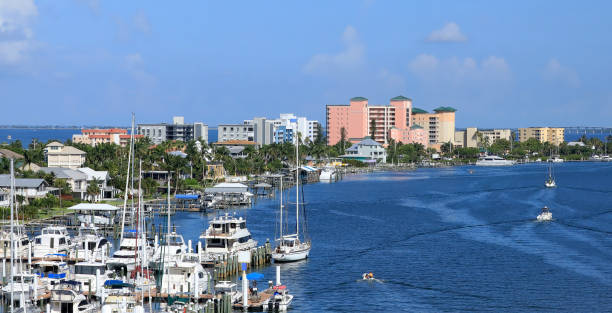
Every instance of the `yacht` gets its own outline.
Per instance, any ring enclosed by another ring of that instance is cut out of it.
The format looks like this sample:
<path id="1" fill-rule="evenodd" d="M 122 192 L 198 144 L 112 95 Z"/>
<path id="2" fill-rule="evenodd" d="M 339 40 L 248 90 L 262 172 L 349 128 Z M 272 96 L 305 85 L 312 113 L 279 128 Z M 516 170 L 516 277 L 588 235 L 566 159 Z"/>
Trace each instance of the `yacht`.
<path id="1" fill-rule="evenodd" d="M 14 242 L 15 250 L 15 259 L 23 259 L 27 258 L 29 253 L 32 253 L 29 249 L 30 241 L 23 225 L 13 225 L 13 237 L 11 234 L 10 225 L 4 225 L 0 231 L 0 257 L 8 260 L 11 256 L 11 249 L 13 245 L 10 243 Z"/>
<path id="2" fill-rule="evenodd" d="M 477 166 L 510 166 L 516 164 L 516 161 L 512 160 L 507 160 L 501 157 L 493 155 L 489 155 L 478 159 L 476 163 Z"/>
<path id="3" fill-rule="evenodd" d="M 549 209 L 548 207 L 544 206 L 542 209 L 541 213 L 537 216 L 537 220 L 540 221 L 551 221 L 552 219 L 552 214 Z"/>
<path id="4" fill-rule="evenodd" d="M 231 297 L 231 302 L 234 303 L 238 303 L 242 298 L 242 293 L 238 291 L 237 284 L 230 281 L 219 281 L 214 287 L 215 293 L 220 294 L 229 294 Z"/>
<path id="5" fill-rule="evenodd" d="M 50 226 L 42 229 L 41 234 L 35 237 L 33 248 L 33 256 L 39 258 L 51 254 L 68 254 L 72 245 L 71 239 L 66 227 L 60 226 Z"/>
<path id="6" fill-rule="evenodd" d="M 78 282 L 81 286 L 81 290 L 89 291 L 90 290 L 95 293 L 98 289 L 99 285 L 101 287 L 104 282 L 109 279 L 112 272 L 108 270 L 105 264 L 101 262 L 91 261 L 86 261 L 84 262 L 79 262 L 74 265 L 73 277 L 74 281 Z"/>
<path id="7" fill-rule="evenodd" d="M 335 169 L 335 168 L 327 166 L 328 167 L 323 168 L 319 177 L 319 180 L 322 181 L 327 181 L 331 182 L 336 181 L 337 177 L 337 173 Z"/>
<path id="8" fill-rule="evenodd" d="M 82 224 L 79 228 L 77 236 L 74 238 L 75 248 L 75 257 L 86 260 L 102 260 L 112 248 L 112 244 L 104 237 L 99 234 L 97 228 L 91 224 Z"/>
<path id="9" fill-rule="evenodd" d="M 282 178 L 281 181 L 279 224 L 280 236 L 276 239 L 277 245 L 273 251 L 271 257 L 276 262 L 290 262 L 302 260 L 308 258 L 311 248 L 311 242 L 308 237 L 305 220 L 305 209 L 302 192 L 302 198 L 300 198 L 300 176 L 299 171 L 300 167 L 299 162 L 299 145 L 296 140 L 296 184 L 295 197 L 296 195 L 295 233 L 289 234 L 285 234 L 283 226 L 285 223 L 283 216 L 284 209 L 282 194 Z M 304 215 L 302 223 L 300 221 L 300 212 Z"/>
<path id="10" fill-rule="evenodd" d="M 554 157 L 549 159 L 549 162 L 556 163 L 563 163 L 564 161 L 565 160 L 559 157 L 560 156 L 556 156 Z"/>
<path id="11" fill-rule="evenodd" d="M 137 262 L 144 251 L 146 259 L 150 259 L 152 253 L 148 243 L 143 243 L 141 234 L 138 234 L 136 230 L 127 230 L 124 234 L 120 244 L 119 250 L 115 251 L 112 256 L 112 257 L 107 260 L 107 265 L 111 268 L 120 268 L 125 267 L 127 271 L 131 271 L 135 269 Z"/>
<path id="12" fill-rule="evenodd" d="M 45 286 L 50 286 L 62 280 L 66 279 L 69 273 L 69 267 L 66 261 L 63 259 L 68 256 L 65 254 L 49 254 L 39 261 L 32 263 L 32 272 L 38 275 L 40 278 L 41 283 Z"/>
<path id="13" fill-rule="evenodd" d="M 161 293 L 173 295 L 182 294 L 189 294 L 193 295 L 196 291 L 198 295 L 206 293 L 209 277 L 209 276 L 200 263 L 199 256 L 194 253 L 183 253 L 178 260 L 175 260 L 165 264 L 160 287 Z"/>
<path id="14" fill-rule="evenodd" d="M 202 260 L 213 261 L 220 258 L 225 255 L 235 253 L 239 251 L 247 251 L 257 247 L 257 242 L 251 238 L 251 234 L 246 225 L 246 220 L 242 217 L 238 217 L 227 214 L 215 218 L 209 222 L 209 227 L 201 235 L 199 239 L 204 241 L 204 251 L 200 252 Z"/>
<path id="15" fill-rule="evenodd" d="M 169 262 L 173 260 L 180 259 L 181 255 L 188 252 L 188 248 L 184 240 L 182 235 L 178 234 L 174 231 L 166 235 L 166 239 L 157 248 L 153 257 L 153 262 Z"/>
<path id="16" fill-rule="evenodd" d="M 0 293 L 4 299 L 10 299 L 10 294 L 12 289 L 15 300 L 19 299 L 22 293 L 24 295 L 25 299 L 29 299 L 33 297 L 34 294 L 41 295 L 45 293 L 45 288 L 41 281 L 37 279 L 37 275 L 31 273 L 23 272 L 14 274 L 12 281 L 8 281 L 5 285 L 0 288 Z"/>
<path id="17" fill-rule="evenodd" d="M 51 290 L 50 305 L 50 313 L 92 313 L 99 312 L 99 307 L 93 303 L 89 303 L 85 295 L 82 294 L 82 290 L 78 287 L 79 283 L 75 281 L 66 280 L 68 281 L 62 281 L 54 286 Z"/>

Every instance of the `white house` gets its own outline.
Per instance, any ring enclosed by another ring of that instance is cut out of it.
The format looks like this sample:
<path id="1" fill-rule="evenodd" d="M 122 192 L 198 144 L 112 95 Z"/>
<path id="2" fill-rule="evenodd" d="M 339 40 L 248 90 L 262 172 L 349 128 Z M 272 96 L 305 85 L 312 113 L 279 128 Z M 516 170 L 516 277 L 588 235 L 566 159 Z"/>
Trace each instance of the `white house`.
<path id="1" fill-rule="evenodd" d="M 385 148 L 379 143 L 369 138 L 365 138 L 365 139 L 353 145 L 349 148 L 345 150 L 345 155 L 340 156 L 345 159 L 353 159 L 362 161 L 368 163 L 374 163 L 378 162 L 382 163 L 386 163 L 387 156 Z"/>
<path id="2" fill-rule="evenodd" d="M 96 171 L 88 167 L 78 168 L 77 170 L 83 173 L 87 176 L 87 180 L 88 184 L 92 184 L 95 179 L 98 183 L 98 186 L 101 192 L 102 193 L 93 200 L 97 201 L 104 199 L 108 199 L 116 197 L 117 190 L 113 187 L 108 185 L 110 178 L 108 171 Z"/>
<path id="3" fill-rule="evenodd" d="M 79 171 L 67 168 L 53 167 L 41 167 L 40 170 L 48 174 L 53 173 L 57 179 L 64 179 L 71 187 L 73 196 L 79 199 L 88 199 L 87 192 L 88 181 L 87 180 L 87 175 Z"/>
<path id="4" fill-rule="evenodd" d="M 15 194 L 22 196 L 27 200 L 45 197 L 49 192 L 48 185 L 44 179 L 30 178 L 15 178 Z M 10 190 L 10 174 L 2 174 L 0 177 L 0 188 L 6 191 Z M 8 194 L 6 198 L 8 201 Z"/>

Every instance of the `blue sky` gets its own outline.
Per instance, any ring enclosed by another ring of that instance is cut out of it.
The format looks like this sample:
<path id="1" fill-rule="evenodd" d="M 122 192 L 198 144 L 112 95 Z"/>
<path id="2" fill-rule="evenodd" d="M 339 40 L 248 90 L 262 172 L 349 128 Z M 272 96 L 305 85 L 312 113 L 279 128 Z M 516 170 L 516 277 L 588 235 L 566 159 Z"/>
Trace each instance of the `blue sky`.
<path id="1" fill-rule="evenodd" d="M 575 1 L 336 1 L 215 1 L 121 1 L 67 0 L 63 1 L 1 0 L 0 5 L 0 124 L 103 124 L 128 125 L 133 111 L 140 122 L 170 122 L 172 115 L 185 115 L 187 121 L 202 121 L 210 125 L 237 122 L 257 116 L 276 117 L 279 113 L 292 112 L 323 121 L 326 104 L 343 104 L 354 96 L 365 96 L 374 104 L 386 104 L 390 98 L 401 94 L 412 98 L 414 106 L 429 110 L 439 106 L 457 107 L 457 127 L 518 127 L 542 125 L 559 126 L 609 126 L 612 115 L 611 63 L 612 47 L 610 2 L 592 0 L 586 4 Z"/>

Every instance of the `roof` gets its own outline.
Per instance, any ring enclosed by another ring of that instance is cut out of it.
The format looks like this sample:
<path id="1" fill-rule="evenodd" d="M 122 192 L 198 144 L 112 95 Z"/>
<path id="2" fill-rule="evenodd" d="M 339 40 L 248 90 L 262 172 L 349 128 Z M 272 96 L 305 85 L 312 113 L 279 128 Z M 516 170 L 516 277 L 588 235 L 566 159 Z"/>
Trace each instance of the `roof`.
<path id="1" fill-rule="evenodd" d="M 58 178 L 66 179 L 83 180 L 87 180 L 87 177 L 88 178 L 86 174 L 80 171 L 67 168 L 53 167 L 41 167 L 39 170 L 44 172 L 48 174 L 53 173 Z"/>
<path id="2" fill-rule="evenodd" d="M 114 133 L 127 133 L 127 129 L 113 128 L 109 128 L 111 129 L 82 129 L 81 131 L 83 134 L 88 133 L 103 133 L 107 134 Z"/>
<path id="3" fill-rule="evenodd" d="M 351 101 L 367 101 L 368 99 L 364 97 L 361 97 L 357 96 L 359 97 L 354 97 L 349 100 Z"/>
<path id="4" fill-rule="evenodd" d="M 15 187 L 20 188 L 38 188 L 41 184 L 45 184 L 47 183 L 43 180 L 45 179 L 31 178 L 16 178 L 15 181 Z M 10 175 L 8 174 L 2 174 L 4 175 L 0 175 L 0 187 L 10 187 Z"/>
<path id="5" fill-rule="evenodd" d="M 46 145 L 46 147 L 55 146 L 65 146 L 62 143 L 55 141 L 52 142 Z"/>
<path id="6" fill-rule="evenodd" d="M 82 168 L 78 168 L 77 171 L 79 171 L 87 175 L 87 180 L 95 180 L 93 179 L 100 180 L 106 180 L 109 178 L 108 173 L 108 171 L 96 171 L 88 167 L 84 167 Z"/>
<path id="7" fill-rule="evenodd" d="M 417 124 L 414 124 L 414 125 L 409 128 L 411 129 L 423 129 L 423 127 Z"/>
<path id="8" fill-rule="evenodd" d="M 415 114 L 423 114 L 428 113 L 427 111 L 419 108 L 413 107 L 412 109 L 412 113 Z"/>
<path id="9" fill-rule="evenodd" d="M 247 186 L 243 184 L 237 183 L 220 183 L 216 185 L 213 187 L 224 188 L 247 188 Z"/>
<path id="10" fill-rule="evenodd" d="M 443 106 L 439 107 L 433 110 L 436 112 L 456 112 L 456 109 L 452 107 L 441 107 Z"/>
<path id="11" fill-rule="evenodd" d="M 53 143 L 50 144 L 46 147 L 53 146 L 59 146 L 63 148 L 59 150 L 53 150 L 47 149 L 47 154 L 86 154 L 86 152 L 80 150 L 74 147 L 70 146 L 66 146 L 58 143 L 60 145 L 53 145 Z"/>
<path id="12" fill-rule="evenodd" d="M 216 142 L 212 144 L 214 145 L 256 145 L 257 143 L 252 141 L 244 140 L 229 140 L 228 141 L 220 142 Z"/>
<path id="13" fill-rule="evenodd" d="M 381 146 L 381 144 L 375 141 L 370 138 L 365 138 L 365 139 L 356 144 L 357 145 L 368 145 Z"/>
<path id="14" fill-rule="evenodd" d="M 228 146 L 227 149 L 229 150 L 230 154 L 237 154 L 245 150 L 245 147 L 243 146 Z"/>
<path id="15" fill-rule="evenodd" d="M 115 211 L 119 210 L 119 208 L 115 206 L 107 204 L 95 203 L 80 203 L 78 204 L 68 208 L 68 210 L 89 211 Z"/>
<path id="16" fill-rule="evenodd" d="M 411 99 L 403 96 L 402 95 L 398 95 L 400 96 L 397 96 L 393 98 L 391 98 L 391 101 L 411 101 Z"/>
<path id="17" fill-rule="evenodd" d="M 7 149 L 0 149 L 0 157 L 3 157 L 11 159 L 20 159 L 24 158 L 24 156 L 20 154 Z"/>
<path id="18" fill-rule="evenodd" d="M 173 151 L 167 153 L 174 156 L 178 156 L 182 158 L 186 158 L 187 156 L 187 154 L 181 151 L 177 150 Z"/>

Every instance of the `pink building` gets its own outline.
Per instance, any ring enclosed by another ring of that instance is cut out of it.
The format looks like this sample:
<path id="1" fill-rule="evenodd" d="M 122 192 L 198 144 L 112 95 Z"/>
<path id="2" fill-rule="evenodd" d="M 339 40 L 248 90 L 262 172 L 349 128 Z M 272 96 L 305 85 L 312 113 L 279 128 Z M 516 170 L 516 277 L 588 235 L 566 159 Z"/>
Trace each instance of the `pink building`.
<path id="1" fill-rule="evenodd" d="M 327 105 L 327 127 L 328 145 L 333 145 L 340 141 L 342 134 L 344 128 L 346 140 L 355 143 L 368 136 L 383 145 L 388 143 L 390 139 L 405 143 L 421 143 L 426 146 L 427 142 L 424 129 L 417 127 L 412 127 L 412 100 L 403 96 L 399 96 L 391 99 L 389 105 L 368 105 L 368 99 L 361 97 L 355 97 L 350 100 L 350 105 Z"/>

